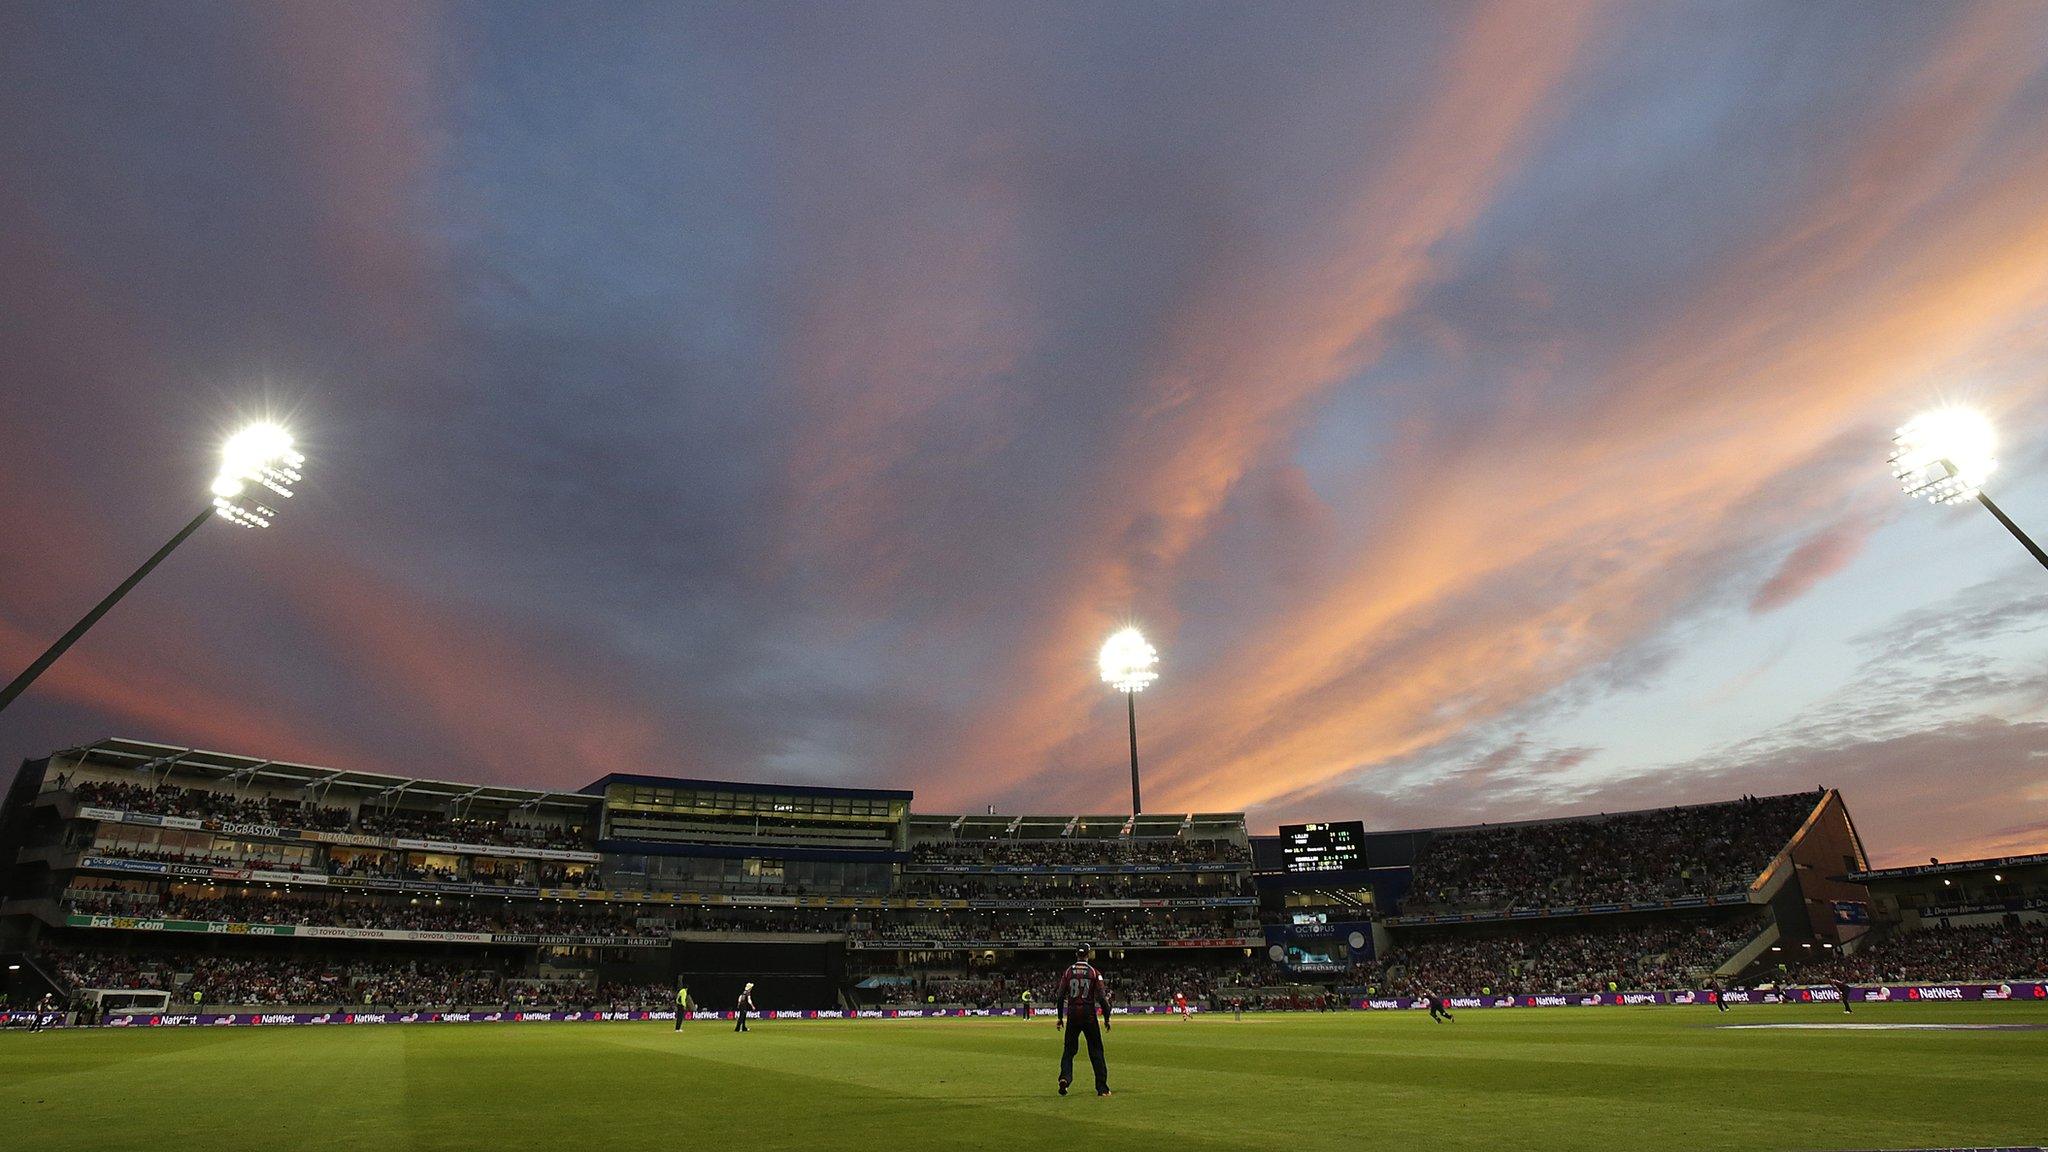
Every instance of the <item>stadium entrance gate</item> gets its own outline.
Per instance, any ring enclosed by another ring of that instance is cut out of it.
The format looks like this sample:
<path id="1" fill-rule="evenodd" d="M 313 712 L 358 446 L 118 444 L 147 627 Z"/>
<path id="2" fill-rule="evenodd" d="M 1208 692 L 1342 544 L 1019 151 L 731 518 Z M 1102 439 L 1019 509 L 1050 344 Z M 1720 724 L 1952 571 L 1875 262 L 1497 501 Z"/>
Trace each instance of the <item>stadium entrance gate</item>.
<path id="1" fill-rule="evenodd" d="M 706 1010 L 731 1010 L 744 984 L 754 982 L 754 1002 L 761 1011 L 840 1009 L 845 967 L 844 937 L 835 935 L 756 934 L 724 932 L 680 932 L 672 945 L 675 984 L 687 985 L 695 1002 Z"/>

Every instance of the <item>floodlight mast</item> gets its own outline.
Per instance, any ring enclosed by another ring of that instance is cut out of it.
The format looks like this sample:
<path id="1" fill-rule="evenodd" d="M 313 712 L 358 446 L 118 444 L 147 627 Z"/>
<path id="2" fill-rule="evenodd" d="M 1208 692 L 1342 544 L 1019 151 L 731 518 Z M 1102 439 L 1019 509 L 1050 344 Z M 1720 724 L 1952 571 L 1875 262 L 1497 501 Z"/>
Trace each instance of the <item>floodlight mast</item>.
<path id="1" fill-rule="evenodd" d="M 292 438 L 283 428 L 263 422 L 241 430 L 224 444 L 221 468 L 211 487 L 213 500 L 87 614 L 0 692 L 0 712 L 22 693 L 180 545 L 216 516 L 247 528 L 267 527 L 278 512 L 248 495 L 252 484 L 283 500 L 292 497 L 291 485 L 300 482 L 304 456 L 294 450 Z"/>
<path id="2" fill-rule="evenodd" d="M 1142 812 L 1135 713 L 1135 695 L 1156 679 L 1157 651 L 1134 626 L 1115 633 L 1105 644 L 1098 658 L 1102 679 L 1127 696 L 1133 817 Z"/>
<path id="3" fill-rule="evenodd" d="M 1988 510 L 2044 568 L 2048 568 L 2048 554 L 1983 491 L 1983 484 L 1995 467 L 1995 435 L 1988 419 L 1971 409 L 1943 408 L 1920 415 L 1897 430 L 1889 459 L 1893 474 L 1907 494 L 1937 504 L 1954 504 L 1974 498 Z"/>

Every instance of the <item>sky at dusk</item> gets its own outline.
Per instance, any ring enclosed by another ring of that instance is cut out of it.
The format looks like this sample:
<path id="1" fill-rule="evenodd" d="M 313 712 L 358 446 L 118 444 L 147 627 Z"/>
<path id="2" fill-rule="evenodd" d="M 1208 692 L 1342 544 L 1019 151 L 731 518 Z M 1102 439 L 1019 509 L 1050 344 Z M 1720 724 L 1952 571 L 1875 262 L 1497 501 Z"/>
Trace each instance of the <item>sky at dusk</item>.
<path id="1" fill-rule="evenodd" d="M 2016 520 L 2048 535 L 2048 7 L 2038 3 L 1564 4 L 14 4 L 0 12 L 0 664 L 10 677 L 202 506 L 220 436 L 251 415 L 287 420 L 309 458 L 304 490 L 268 532 L 209 524 L 0 719 L 7 762 L 109 735 L 403 775 L 573 788 L 611 770 L 916 789 L 919 810 L 1116 811 L 1128 801 L 1123 704 L 1093 668 L 1103 637 L 1136 622 L 1162 650 L 1161 680 L 1138 699 L 1147 807 L 1406 826 L 1537 817 L 1836 785 L 1879 862 L 2048 849 L 2048 577 L 1983 509 L 1909 503 L 1884 470 L 1891 430 L 1923 407 L 1966 401 L 1994 417 L 2003 442 L 1991 489 Z"/>

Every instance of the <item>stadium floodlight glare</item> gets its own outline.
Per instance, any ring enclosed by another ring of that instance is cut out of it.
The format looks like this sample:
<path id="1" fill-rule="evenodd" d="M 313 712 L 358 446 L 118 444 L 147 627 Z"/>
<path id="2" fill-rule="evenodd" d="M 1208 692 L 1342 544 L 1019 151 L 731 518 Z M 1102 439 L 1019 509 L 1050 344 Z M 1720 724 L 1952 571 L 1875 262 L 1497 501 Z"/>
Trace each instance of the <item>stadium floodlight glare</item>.
<path id="1" fill-rule="evenodd" d="M 1946 407 L 1922 414 L 1898 429 L 1893 439 L 1894 447 L 1889 458 L 1892 474 L 1909 496 L 1942 505 L 1954 504 L 1975 498 L 2044 566 L 2048 568 L 2048 555 L 2002 511 L 1982 487 L 1996 467 L 1996 434 L 1989 420 L 1976 410 L 1960 407 Z"/>
<path id="2" fill-rule="evenodd" d="M 207 521 L 218 517 L 247 528 L 268 527 L 278 512 L 262 500 L 291 498 L 293 486 L 301 481 L 305 457 L 294 449 L 292 436 L 274 423 L 258 422 L 234 434 L 224 443 L 220 468 L 211 485 L 212 501 L 113 591 L 0 692 L 0 711 L 7 707 L 146 576 Z"/>
<path id="3" fill-rule="evenodd" d="M 1135 718 L 1135 698 L 1137 693 L 1157 679 L 1158 652 L 1135 627 L 1127 627 L 1110 636 L 1098 655 L 1102 680 L 1127 696 L 1133 817 L 1141 812 L 1137 738 Z"/>
<path id="4" fill-rule="evenodd" d="M 1923 413 L 1897 430 L 1890 459 L 1893 474 L 1909 496 L 1940 504 L 1953 504 L 1975 497 L 1995 467 L 1996 436 L 1989 421 L 1980 413 L 1968 408 L 1950 407 Z"/>
<path id="5" fill-rule="evenodd" d="M 252 485 L 284 500 L 293 497 L 291 486 L 302 481 L 303 455 L 294 450 L 291 434 L 274 424 L 258 422 L 231 436 L 223 447 L 221 468 L 212 485 L 214 511 L 221 517 L 241 526 L 256 528 L 268 527 L 278 513 L 251 494 Z"/>
<path id="6" fill-rule="evenodd" d="M 1102 679 L 1120 691 L 1138 692 L 1157 679 L 1157 651 L 1135 627 L 1128 627 L 1111 636 L 1100 651 L 1099 662 Z"/>

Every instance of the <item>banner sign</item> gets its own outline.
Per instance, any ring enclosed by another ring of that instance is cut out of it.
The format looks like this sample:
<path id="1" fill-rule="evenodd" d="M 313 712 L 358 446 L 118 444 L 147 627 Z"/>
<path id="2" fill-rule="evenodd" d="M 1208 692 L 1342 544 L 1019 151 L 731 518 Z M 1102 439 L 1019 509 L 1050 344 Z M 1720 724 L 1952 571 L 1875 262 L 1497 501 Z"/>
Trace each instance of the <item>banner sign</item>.
<path id="1" fill-rule="evenodd" d="M 298 927 L 298 936 L 317 938 L 357 940 L 390 940 L 447 943 L 489 944 L 494 942 L 494 934 L 487 932 L 473 932 L 426 930 L 404 930 L 325 925 L 306 925 Z"/>
<path id="2" fill-rule="evenodd" d="M 1660 1005 L 1713 1005 L 1715 994 L 1712 990 L 1682 990 L 1479 996 L 1446 996 L 1450 1008 L 1522 1008 Z M 1910 1002 L 2029 1001 L 2048 1003 L 2048 983 L 2022 982 L 1993 984 L 1965 983 L 1850 987 L 1850 1003 Z M 1761 989 L 1727 989 L 1719 994 L 1730 1005 L 1840 1003 L 1842 997 L 1832 986 Z M 1403 996 L 1385 997 L 1372 996 L 1351 999 L 1351 1008 L 1374 1010 L 1402 1010 L 1428 1007 L 1427 999 Z"/>
<path id="3" fill-rule="evenodd" d="M 666 947 L 672 942 L 668 936 L 650 937 L 495 933 L 490 937 L 493 943 L 551 946 L 634 947 Z"/>
<path id="4" fill-rule="evenodd" d="M 427 1023 L 582 1022 L 674 1021 L 674 1009 L 657 1010 L 609 1011 L 602 1010 L 380 1011 L 335 1010 L 322 1012 L 296 1011 L 241 1013 L 109 1013 L 104 1022 L 107 1027 L 239 1026 L 355 1024 L 366 1025 Z M 898 1008 L 849 1011 L 839 1010 L 767 1011 L 751 1014 L 756 1020 L 909 1019 L 1023 1017 L 1027 1010 L 1017 1007 L 987 1009 L 935 1008 Z M 1174 1013 L 1174 1007 L 1164 1003 L 1113 1007 L 1113 1015 Z M 730 1021 L 736 1017 L 733 1011 L 693 1011 L 684 1023 Z M 1029 1011 L 1032 1016 L 1056 1016 L 1056 1009 L 1041 1008 Z M 1191 1013 L 1203 1009 L 1190 1005 Z M 25 1021 L 28 1014 L 16 1014 Z"/>
<path id="5" fill-rule="evenodd" d="M 71 927 L 143 931 L 268 936 L 290 936 L 302 932 L 298 926 L 194 921 L 158 918 L 106 915 L 84 915 L 66 914 L 66 924 Z"/>
<path id="6" fill-rule="evenodd" d="M 1410 926 L 1475 923 L 1505 918 L 1518 919 L 1610 914 L 1628 912 L 1657 911 L 1714 906 L 1748 904 L 1749 900 L 1747 893 L 1726 893 L 1712 896 L 1693 896 L 1654 901 L 1480 911 L 1459 913 L 1406 915 L 1387 918 L 1384 923 L 1390 926 Z"/>
<path id="7" fill-rule="evenodd" d="M 1918 908 L 1918 913 L 1923 919 L 1960 916 L 2001 914 L 2009 912 L 2048 911 L 2048 897 L 2023 898 L 1994 902 L 1960 903 L 1931 905 Z"/>
<path id="8" fill-rule="evenodd" d="M 88 855 L 80 860 L 80 867 L 88 870 L 150 875 L 189 879 L 244 881 L 251 877 L 247 870 L 217 866 L 197 865 Z"/>
<path id="9" fill-rule="evenodd" d="M 109 1027 L 313 1025 L 441 1023 L 674 1021 L 674 1010 L 612 1010 L 360 1011 L 346 1009 L 322 1012 L 296 1011 L 245 1013 L 113 1013 L 103 1021 Z M 1452 1010 L 1480 1008 L 1567 1007 L 1646 1005 L 1712 1005 L 1711 991 L 1672 991 L 1445 998 Z M 1851 989 L 1852 1002 L 2048 1001 L 2048 983 L 1895 985 Z M 774 1011 L 755 1014 L 761 1020 L 1020 1018 L 1055 1016 L 1055 1008 L 887 1008 L 855 1010 Z M 1836 998 L 1831 988 L 1795 988 L 1766 991 L 1729 989 L 1729 1003 L 1768 1004 L 1819 1002 Z M 1426 1009 L 1427 1001 L 1403 996 L 1353 999 L 1351 1008 L 1370 1010 Z M 1140 1004 L 1113 1008 L 1114 1015 L 1171 1015 L 1177 1010 L 1169 1004 Z M 733 1021 L 732 1011 L 695 1011 L 685 1021 Z M 29 1013 L 0 1014 L 0 1022 L 26 1023 Z M 1192 1012 L 1206 1012 L 1200 1005 L 1189 1005 Z"/>
<path id="10" fill-rule="evenodd" d="M 1213 897 L 1142 898 L 1105 898 L 973 899 L 952 902 L 977 910 L 1061 908 L 1110 909 L 1252 907 L 1258 904 L 1256 896 L 1217 896 Z"/>
<path id="11" fill-rule="evenodd" d="M 667 947 L 671 940 L 666 936 L 642 937 L 607 935 L 539 934 L 380 929 L 322 925 L 283 925 L 201 921 L 109 915 L 73 914 L 66 914 L 66 925 L 73 927 L 163 932 L 266 936 L 294 936 L 312 938 L 446 943 L 542 945 L 600 947 Z"/>
<path id="12" fill-rule="evenodd" d="M 162 827 L 183 830 L 201 830 L 204 823 L 198 819 L 137 813 L 81 805 L 75 812 L 81 818 L 151 827 Z"/>
<path id="13" fill-rule="evenodd" d="M 1950 873 L 1986 871 L 2008 871 L 2020 868 L 2048 864 L 2048 852 L 2023 855 L 1935 864 L 1871 870 L 1849 873 L 1847 878 L 1851 883 L 1866 884 L 1873 880 L 1920 877 Z"/>

